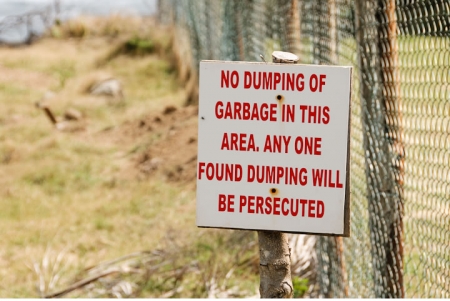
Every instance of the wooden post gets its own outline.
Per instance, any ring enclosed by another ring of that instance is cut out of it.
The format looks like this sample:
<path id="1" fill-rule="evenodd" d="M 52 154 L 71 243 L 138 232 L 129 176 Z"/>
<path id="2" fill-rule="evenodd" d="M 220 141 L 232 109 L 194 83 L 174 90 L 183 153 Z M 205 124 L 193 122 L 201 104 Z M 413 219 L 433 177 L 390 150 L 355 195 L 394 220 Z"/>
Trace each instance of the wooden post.
<path id="1" fill-rule="evenodd" d="M 299 56 L 301 49 L 301 35 L 300 37 L 301 31 L 301 20 L 300 13 L 298 5 L 298 0 L 291 0 L 291 6 L 289 18 L 288 32 L 289 46 L 289 51 Z"/>
<path id="2" fill-rule="evenodd" d="M 260 292 L 261 298 L 292 298 L 293 294 L 293 286 L 291 277 L 290 256 L 290 250 L 288 242 L 288 235 L 285 233 L 274 231 L 258 231 L 258 237 L 260 253 Z M 274 51 L 272 54 L 272 61 L 275 63 L 286 63 L 290 64 L 295 63 L 299 60 L 297 56 L 291 53 L 286 52 Z"/>
<path id="3" fill-rule="evenodd" d="M 336 0 L 328 0 L 328 4 L 327 2 L 328 8 L 329 18 L 328 22 L 329 34 L 329 39 L 330 54 L 329 58 L 330 62 L 334 65 L 338 65 L 338 47 L 337 42 L 338 44 L 337 27 L 337 13 Z"/>
<path id="4" fill-rule="evenodd" d="M 57 126 L 58 121 L 56 119 L 54 115 L 48 106 L 39 102 L 37 102 L 36 105 L 36 107 L 43 110 L 48 118 L 54 126 Z"/>

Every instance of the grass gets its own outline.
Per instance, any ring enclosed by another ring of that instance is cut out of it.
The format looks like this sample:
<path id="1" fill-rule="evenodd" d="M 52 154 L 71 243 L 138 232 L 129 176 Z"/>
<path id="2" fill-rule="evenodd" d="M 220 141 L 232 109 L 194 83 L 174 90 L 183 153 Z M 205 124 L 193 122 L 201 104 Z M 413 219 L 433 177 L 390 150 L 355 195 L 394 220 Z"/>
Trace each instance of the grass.
<path id="1" fill-rule="evenodd" d="M 173 297 L 204 297 L 229 291 L 230 296 L 245 296 L 254 295 L 258 286 L 255 237 L 252 232 L 199 229 L 195 226 L 195 192 L 192 184 L 169 181 L 162 177 L 138 178 L 134 172 L 134 157 L 165 136 L 155 133 L 141 137 L 131 136 L 121 129 L 154 112 L 161 112 L 167 104 L 182 108 L 185 95 L 177 80 L 170 60 L 161 55 L 167 44 L 162 32 L 161 37 L 148 35 L 137 39 L 134 28 L 82 30 L 80 23 L 72 23 L 71 34 L 63 34 L 61 27 L 57 37 L 46 37 L 30 47 L 14 48 L 0 48 L 0 209 L 0 227 L 2 246 L 0 253 L 0 297 L 38 297 L 65 287 L 90 275 L 89 268 L 114 259 L 141 251 L 138 261 L 146 263 L 133 267 L 142 274 L 122 272 L 72 292 L 67 296 L 88 297 L 96 296 Z M 67 108 L 74 107 L 85 115 L 84 130 L 72 131 L 57 131 L 34 104 L 43 97 L 46 91 L 53 91 L 54 96 L 45 100 L 57 116 L 61 116 Z M 94 97 L 84 93 L 84 87 L 97 78 L 112 75 L 120 80 L 124 88 L 124 99 L 115 102 L 105 97 Z M 137 47 L 136 54 L 120 53 L 113 57 L 108 56 L 126 41 Z M 155 31 L 152 23 L 139 23 L 150 31 Z M 105 291 L 105 282 L 112 285 Z"/>

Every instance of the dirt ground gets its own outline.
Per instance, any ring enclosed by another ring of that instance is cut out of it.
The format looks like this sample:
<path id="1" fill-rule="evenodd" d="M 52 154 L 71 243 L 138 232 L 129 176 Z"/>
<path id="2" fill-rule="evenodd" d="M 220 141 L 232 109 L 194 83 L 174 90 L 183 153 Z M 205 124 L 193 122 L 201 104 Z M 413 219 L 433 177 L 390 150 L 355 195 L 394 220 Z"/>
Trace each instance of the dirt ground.
<path id="1" fill-rule="evenodd" d="M 122 128 L 117 130 L 121 133 L 117 136 L 122 138 L 124 142 L 129 139 L 139 140 L 146 139 L 149 143 L 148 147 L 136 154 L 132 159 L 133 164 L 130 170 L 130 174 L 140 179 L 156 177 L 169 181 L 181 183 L 187 185 L 192 189 L 195 189 L 197 154 L 197 133 L 198 119 L 197 115 L 198 109 L 196 106 L 183 107 L 166 106 L 160 113 L 151 113 L 138 120 L 125 123 Z"/>

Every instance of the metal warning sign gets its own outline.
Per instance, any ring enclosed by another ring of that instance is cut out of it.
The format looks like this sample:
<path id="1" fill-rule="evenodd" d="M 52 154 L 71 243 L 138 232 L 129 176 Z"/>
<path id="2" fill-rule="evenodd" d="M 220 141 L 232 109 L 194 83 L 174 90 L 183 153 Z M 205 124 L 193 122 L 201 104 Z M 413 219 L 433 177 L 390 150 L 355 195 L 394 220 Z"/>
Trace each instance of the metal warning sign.
<path id="1" fill-rule="evenodd" d="M 197 184 L 197 225 L 201 227 L 212 227 L 340 235 L 349 235 L 348 223 L 349 209 L 349 143 L 351 67 L 209 61 L 201 61 L 200 66 L 200 85 Z"/>

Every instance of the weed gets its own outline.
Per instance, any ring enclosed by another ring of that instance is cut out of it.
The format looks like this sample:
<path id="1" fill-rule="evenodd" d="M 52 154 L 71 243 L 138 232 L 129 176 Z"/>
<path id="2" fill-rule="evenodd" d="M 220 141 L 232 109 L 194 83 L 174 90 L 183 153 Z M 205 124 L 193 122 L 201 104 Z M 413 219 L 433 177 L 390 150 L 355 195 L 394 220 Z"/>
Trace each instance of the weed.
<path id="1" fill-rule="evenodd" d="M 153 53 L 155 49 L 155 43 L 150 39 L 141 38 L 136 36 L 125 42 L 123 48 L 124 46 L 124 53 L 137 55 L 141 55 Z"/>
<path id="2" fill-rule="evenodd" d="M 58 77 L 59 81 L 59 87 L 57 88 L 61 89 L 65 87 L 67 80 L 75 76 L 76 72 L 75 65 L 73 61 L 70 61 L 64 60 L 55 65 L 50 68 L 50 72 Z"/>
<path id="3" fill-rule="evenodd" d="M 114 226 L 105 219 L 102 217 L 97 217 L 95 221 L 95 228 L 98 230 L 105 230 L 109 232 L 114 230 Z"/>
<path id="4" fill-rule="evenodd" d="M 294 290 L 294 298 L 302 298 L 304 294 L 308 291 L 309 287 L 308 286 L 308 279 L 305 279 L 297 277 L 293 276 L 295 277 L 292 277 L 292 281 Z"/>

